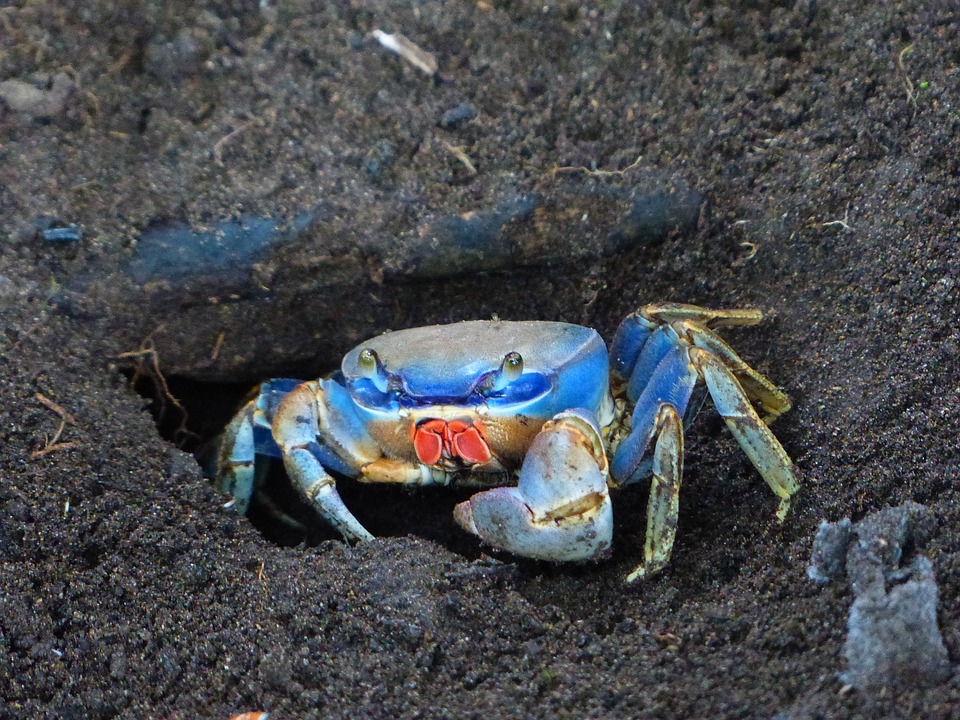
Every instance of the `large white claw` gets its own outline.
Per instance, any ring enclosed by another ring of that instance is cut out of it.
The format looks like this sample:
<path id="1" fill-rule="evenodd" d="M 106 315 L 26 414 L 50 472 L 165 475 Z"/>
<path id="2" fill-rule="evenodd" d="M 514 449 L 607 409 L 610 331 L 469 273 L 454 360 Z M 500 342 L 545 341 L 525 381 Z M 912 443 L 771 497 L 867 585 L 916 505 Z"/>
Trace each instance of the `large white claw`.
<path id="1" fill-rule="evenodd" d="M 517 487 L 492 489 L 478 494 L 455 507 L 454 516 L 460 525 L 493 546 L 521 556 L 552 561 L 588 560 L 603 557 L 611 546 L 613 519 L 607 485 L 608 467 L 599 429 L 593 417 L 583 411 L 572 410 L 559 414 L 545 424 L 527 454 L 520 472 Z"/>

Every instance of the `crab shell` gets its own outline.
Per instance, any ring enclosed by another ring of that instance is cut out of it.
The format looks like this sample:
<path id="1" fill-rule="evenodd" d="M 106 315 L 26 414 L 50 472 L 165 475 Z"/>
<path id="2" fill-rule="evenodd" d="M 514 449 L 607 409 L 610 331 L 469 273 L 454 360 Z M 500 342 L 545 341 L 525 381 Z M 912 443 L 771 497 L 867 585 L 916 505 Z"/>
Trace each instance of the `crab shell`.
<path id="1" fill-rule="evenodd" d="M 609 376 L 607 347 L 594 329 L 566 323 L 539 321 L 506 322 L 495 320 L 428 326 L 387 333 L 360 344 L 343 358 L 341 372 L 355 409 L 369 433 L 389 457 L 413 461 L 424 459 L 415 454 L 417 427 L 434 419 L 477 427 L 494 458 L 510 468 L 516 468 L 545 421 L 563 411 L 579 407 L 601 415 L 609 415 Z M 483 380 L 497 373 L 508 353 L 519 353 L 523 360 L 523 375 L 494 393 L 479 390 Z M 361 365 L 360 354 L 366 349 L 373 350 L 390 376 L 391 392 L 382 392 Z"/>

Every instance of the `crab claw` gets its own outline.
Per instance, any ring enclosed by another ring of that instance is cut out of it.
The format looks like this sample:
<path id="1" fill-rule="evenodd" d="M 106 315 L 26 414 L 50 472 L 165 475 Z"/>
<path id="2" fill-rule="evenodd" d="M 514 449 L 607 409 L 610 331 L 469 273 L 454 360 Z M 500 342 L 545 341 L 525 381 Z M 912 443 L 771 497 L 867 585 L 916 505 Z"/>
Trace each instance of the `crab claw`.
<path id="1" fill-rule="evenodd" d="M 462 527 L 493 546 L 521 556 L 552 561 L 564 561 L 597 559 L 607 554 L 611 544 L 613 520 L 607 485 L 608 467 L 599 428 L 592 414 L 581 410 L 571 410 L 557 415 L 545 424 L 530 448 L 520 471 L 517 487 L 492 489 L 478 494 L 455 507 L 454 517 Z"/>

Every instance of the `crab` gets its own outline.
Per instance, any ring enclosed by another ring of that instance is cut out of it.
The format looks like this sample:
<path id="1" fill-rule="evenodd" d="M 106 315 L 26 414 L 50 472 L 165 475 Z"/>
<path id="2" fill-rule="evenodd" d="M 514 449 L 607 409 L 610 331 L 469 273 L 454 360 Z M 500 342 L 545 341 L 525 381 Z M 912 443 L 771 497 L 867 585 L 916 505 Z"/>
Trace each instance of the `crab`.
<path id="1" fill-rule="evenodd" d="M 216 482 L 245 513 L 265 474 L 258 457 L 281 459 L 292 484 L 312 508 L 350 544 L 374 539 L 344 504 L 336 489 L 335 474 L 367 482 L 417 486 L 450 484 L 485 488 L 454 508 L 455 522 L 491 546 L 524 557 L 557 562 L 602 559 L 611 552 L 613 525 L 610 489 L 650 480 L 643 562 L 626 577 L 629 582 L 655 574 L 668 565 L 675 539 L 682 472 L 684 432 L 709 394 L 720 416 L 779 501 L 776 517 L 782 522 L 799 487 L 793 462 L 767 425 L 791 407 L 786 395 L 742 360 L 717 334 L 717 328 L 760 323 L 762 312 L 749 309 L 713 310 L 685 304 L 664 303 L 643 306 L 620 323 L 609 352 L 599 334 L 591 328 L 562 322 L 481 320 L 400 330 L 372 338 L 345 354 L 339 371 L 326 378 L 308 381 L 277 379 L 266 382 L 225 428 L 215 465 Z"/>

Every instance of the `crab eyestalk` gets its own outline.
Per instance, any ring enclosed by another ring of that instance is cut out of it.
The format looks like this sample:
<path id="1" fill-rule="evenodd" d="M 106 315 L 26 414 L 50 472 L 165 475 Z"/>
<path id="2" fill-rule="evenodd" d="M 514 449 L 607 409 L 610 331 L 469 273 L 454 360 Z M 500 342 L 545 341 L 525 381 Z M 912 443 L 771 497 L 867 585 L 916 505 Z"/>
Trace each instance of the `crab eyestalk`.
<path id="1" fill-rule="evenodd" d="M 359 353 L 358 360 L 358 364 L 363 375 L 372 381 L 375 386 L 380 392 L 385 393 L 389 391 L 392 379 L 391 375 L 385 368 L 377 353 L 373 349 L 365 348 Z"/>
<path id="2" fill-rule="evenodd" d="M 499 392 L 506 388 L 509 384 L 520 378 L 523 372 L 524 365 L 522 357 L 518 352 L 513 351 L 506 354 L 498 369 L 486 375 L 480 389 L 483 394 L 490 394 Z"/>

